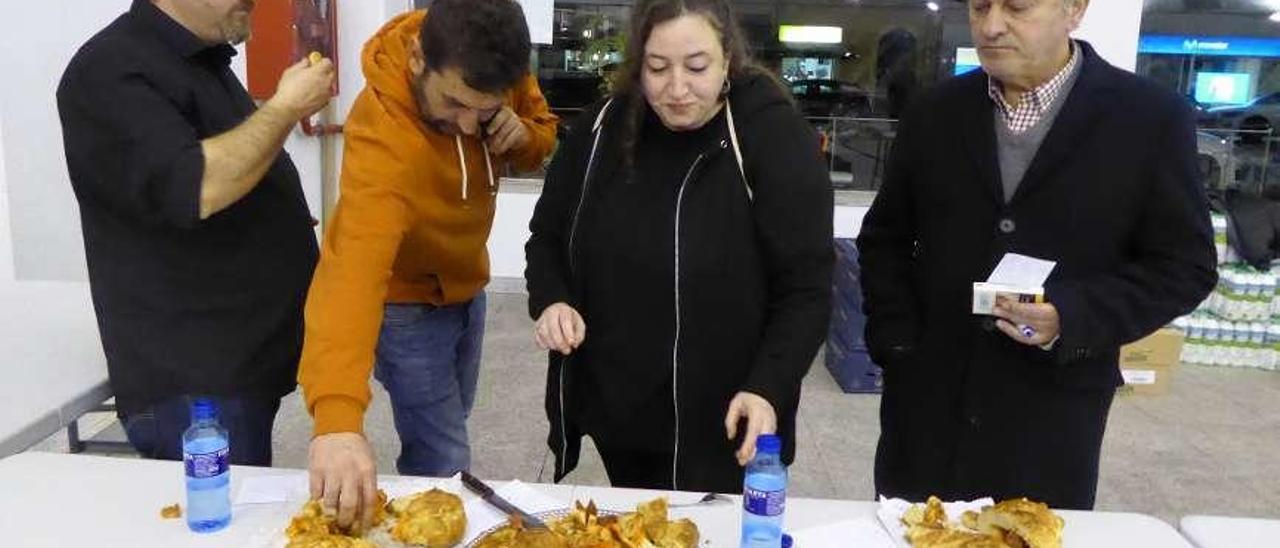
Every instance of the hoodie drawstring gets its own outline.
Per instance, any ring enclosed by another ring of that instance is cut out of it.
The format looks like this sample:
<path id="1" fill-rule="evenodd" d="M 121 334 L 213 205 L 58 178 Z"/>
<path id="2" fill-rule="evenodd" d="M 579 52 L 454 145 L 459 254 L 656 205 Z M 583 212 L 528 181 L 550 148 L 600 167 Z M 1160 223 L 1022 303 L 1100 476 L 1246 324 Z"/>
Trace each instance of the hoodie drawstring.
<path id="1" fill-rule="evenodd" d="M 747 196 L 749 201 L 754 201 L 754 197 L 752 189 L 745 175 L 745 168 L 734 121 L 732 109 L 727 100 L 725 105 L 726 113 L 726 119 L 731 140 L 737 164 Z"/>
<path id="2" fill-rule="evenodd" d="M 489 180 L 489 187 L 492 192 L 496 187 L 496 183 L 494 178 L 492 165 L 490 157 L 491 156 L 486 142 L 482 140 L 481 142 L 484 153 L 486 168 Z"/>
<path id="3" fill-rule="evenodd" d="M 464 149 L 461 136 L 455 136 L 455 142 L 458 154 L 460 168 L 462 176 L 462 181 L 461 185 L 462 193 L 462 200 L 466 202 L 469 198 L 469 178 Z M 486 143 L 482 142 L 489 185 L 491 190 L 496 187 L 489 150 Z"/>

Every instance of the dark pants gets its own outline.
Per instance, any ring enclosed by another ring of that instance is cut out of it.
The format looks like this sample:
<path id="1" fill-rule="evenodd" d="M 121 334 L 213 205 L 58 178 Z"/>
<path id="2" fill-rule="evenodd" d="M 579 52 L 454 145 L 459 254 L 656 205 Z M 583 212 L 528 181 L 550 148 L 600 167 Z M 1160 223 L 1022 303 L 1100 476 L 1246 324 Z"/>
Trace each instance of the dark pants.
<path id="1" fill-rule="evenodd" d="M 230 462 L 237 465 L 272 466 L 272 429 L 280 403 L 280 399 L 217 398 L 220 424 L 228 430 Z M 182 435 L 191 424 L 190 406 L 193 396 L 184 395 L 164 400 L 142 411 L 126 415 L 121 419 L 129 441 L 142 457 L 152 459 L 183 460 Z"/>
<path id="2" fill-rule="evenodd" d="M 620 447 L 611 447 L 597 443 L 597 449 L 600 454 L 612 487 L 663 490 L 673 490 L 672 479 L 673 454 L 669 452 L 658 452 Z M 723 493 L 728 494 L 741 493 L 743 487 L 744 471 L 733 458 L 700 458 L 695 454 L 682 454 L 680 464 L 681 471 L 678 488 L 683 491 Z"/>

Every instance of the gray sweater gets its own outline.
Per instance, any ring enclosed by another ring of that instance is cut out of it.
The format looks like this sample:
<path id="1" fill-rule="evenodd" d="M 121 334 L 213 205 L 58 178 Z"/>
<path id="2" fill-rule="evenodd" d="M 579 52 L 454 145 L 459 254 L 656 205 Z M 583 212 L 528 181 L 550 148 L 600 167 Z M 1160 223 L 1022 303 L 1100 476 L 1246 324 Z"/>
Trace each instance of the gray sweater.
<path id="1" fill-rule="evenodd" d="M 1042 143 L 1055 122 L 1080 73 L 1083 62 L 1078 62 L 1040 120 L 1031 128 L 1020 134 L 1015 134 L 1009 129 L 999 108 L 993 109 L 1001 180 L 1006 204 L 1011 200 L 1035 157 Z M 1082 54 L 1077 50 L 1076 55 Z"/>

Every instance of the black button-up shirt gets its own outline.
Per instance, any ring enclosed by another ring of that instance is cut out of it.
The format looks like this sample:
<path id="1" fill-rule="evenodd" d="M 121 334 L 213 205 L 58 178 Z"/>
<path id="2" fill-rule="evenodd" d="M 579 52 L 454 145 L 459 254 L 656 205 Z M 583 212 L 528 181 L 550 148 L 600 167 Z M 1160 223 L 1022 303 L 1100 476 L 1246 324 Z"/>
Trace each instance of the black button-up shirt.
<path id="1" fill-rule="evenodd" d="M 204 164 L 201 140 L 232 130 L 254 112 L 255 105 L 228 66 L 236 51 L 228 45 L 208 45 L 146 0 L 135 0 L 130 10 L 89 40 L 73 57 L 56 92 L 71 183 L 79 204 L 91 287 L 113 390 L 122 413 L 132 413 L 169 396 L 192 394 L 277 398 L 293 390 L 302 337 L 302 307 L 318 253 L 298 175 L 288 155 L 281 151 L 262 181 L 245 198 L 203 221 L 199 217 L 199 200 Z"/>

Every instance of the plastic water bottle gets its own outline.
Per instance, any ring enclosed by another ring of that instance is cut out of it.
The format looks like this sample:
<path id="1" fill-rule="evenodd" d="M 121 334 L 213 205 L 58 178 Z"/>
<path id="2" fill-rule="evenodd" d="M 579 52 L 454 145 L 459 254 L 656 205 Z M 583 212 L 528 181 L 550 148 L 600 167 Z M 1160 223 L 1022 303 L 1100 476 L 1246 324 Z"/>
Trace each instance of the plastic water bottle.
<path id="1" fill-rule="evenodd" d="M 1203 320 L 1197 317 L 1192 317 L 1187 319 L 1186 324 L 1186 340 L 1182 354 L 1181 361 L 1189 363 L 1202 363 L 1203 345 Z"/>
<path id="2" fill-rule="evenodd" d="M 767 434 L 757 437 L 755 457 L 747 466 L 744 484 L 741 548 L 780 548 L 782 540 L 782 529 L 786 495 L 787 473 L 780 456 L 782 443 L 776 435 Z"/>
<path id="3" fill-rule="evenodd" d="M 190 529 L 198 533 L 214 532 L 225 528 L 231 520 L 229 458 L 229 442 L 227 430 L 218 423 L 219 411 L 215 401 L 205 398 L 197 398 L 191 405 L 192 425 L 183 433 L 183 445 L 186 479 L 187 503 L 187 522 Z"/>
<path id="4" fill-rule="evenodd" d="M 1206 364 L 1218 366 L 1224 365 L 1222 351 L 1223 347 L 1221 338 L 1222 334 L 1221 322 L 1211 318 L 1207 323 L 1205 331 L 1206 345 Z"/>

